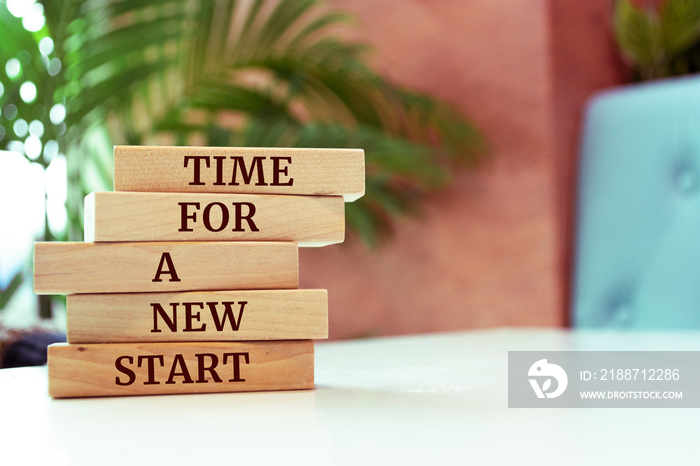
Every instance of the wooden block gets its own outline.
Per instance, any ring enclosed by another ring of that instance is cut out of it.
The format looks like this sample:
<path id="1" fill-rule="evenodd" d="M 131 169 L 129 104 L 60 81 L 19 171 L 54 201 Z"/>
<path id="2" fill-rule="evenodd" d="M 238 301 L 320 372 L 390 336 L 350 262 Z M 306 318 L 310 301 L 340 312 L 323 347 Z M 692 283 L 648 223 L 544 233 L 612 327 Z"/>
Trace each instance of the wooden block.
<path id="1" fill-rule="evenodd" d="M 101 243 L 39 242 L 34 246 L 34 290 L 36 294 L 103 293 L 254 289 L 286 289 L 298 287 L 298 250 L 295 242 L 177 242 Z"/>
<path id="2" fill-rule="evenodd" d="M 247 290 L 235 291 L 165 293 L 79 294 L 67 296 L 67 335 L 69 343 L 93 343 L 195 341 L 272 340 L 322 339 L 328 336 L 328 307 L 326 290 Z"/>
<path id="3" fill-rule="evenodd" d="M 343 242 L 345 230 L 344 203 L 341 196 L 305 196 L 226 194 L 178 193 L 96 192 L 85 197 L 85 241 L 231 241 L 235 240 L 272 241 L 296 241 L 301 246 L 321 246 Z"/>
<path id="4" fill-rule="evenodd" d="M 341 195 L 349 202 L 361 197 L 365 190 L 364 150 L 358 149 L 247 148 L 215 147 L 114 146 L 114 187 L 116 191 L 177 192 L 236 193 L 292 194 L 313 195 Z"/>
<path id="5" fill-rule="evenodd" d="M 314 388 L 314 353 L 313 342 L 309 340 L 295 341 L 245 342 L 141 343 L 74 345 L 63 343 L 51 345 L 48 350 L 49 393 L 53 398 L 222 392 L 306 389 Z"/>

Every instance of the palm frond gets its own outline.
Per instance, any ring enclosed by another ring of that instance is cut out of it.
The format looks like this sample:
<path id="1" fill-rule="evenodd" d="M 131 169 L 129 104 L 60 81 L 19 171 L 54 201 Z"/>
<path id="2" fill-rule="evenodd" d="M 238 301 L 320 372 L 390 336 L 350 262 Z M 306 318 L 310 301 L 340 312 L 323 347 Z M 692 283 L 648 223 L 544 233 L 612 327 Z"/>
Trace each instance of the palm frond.
<path id="1" fill-rule="evenodd" d="M 192 143 L 314 147 L 364 147 L 367 158 L 367 196 L 348 213 L 349 222 L 366 242 L 374 243 L 390 229 L 394 218 L 419 211 L 421 197 L 448 182 L 452 166 L 478 161 L 488 148 L 475 127 L 453 107 L 431 97 L 392 84 L 367 66 L 367 45 L 347 40 L 337 32 L 349 27 L 352 17 L 328 8 L 320 0 L 208 0 L 200 3 L 189 0 L 146 1 L 138 0 L 68 0 L 61 5 L 44 0 L 48 31 L 54 36 L 64 68 L 56 84 L 56 99 L 66 102 L 68 131 L 61 139 L 71 159 L 70 174 L 79 185 L 80 170 L 96 174 L 83 186 L 103 183 L 111 174 L 102 157 L 92 155 L 113 141 L 137 144 L 156 141 L 178 144 Z M 102 144 L 87 135 L 102 134 Z M 99 128 L 109 128 L 107 135 Z"/>
<path id="2" fill-rule="evenodd" d="M 654 73 L 662 60 L 662 41 L 660 21 L 656 12 L 652 10 L 643 10 L 628 0 L 618 0 L 615 5 L 614 20 L 616 40 L 623 54 L 631 61 L 640 65 Z"/>
<path id="3" fill-rule="evenodd" d="M 621 53 L 634 70 L 637 79 L 646 80 L 696 72 L 700 71 L 700 3 L 696 0 L 667 0 L 655 8 L 644 8 L 637 6 L 629 0 L 616 0 L 614 12 L 614 20 L 615 38 Z"/>
<path id="4" fill-rule="evenodd" d="M 667 51 L 668 55 L 676 55 L 688 49 L 697 40 L 700 33 L 700 3 L 696 0 L 675 0 L 665 2 L 662 7 L 660 17 L 663 46 Z"/>

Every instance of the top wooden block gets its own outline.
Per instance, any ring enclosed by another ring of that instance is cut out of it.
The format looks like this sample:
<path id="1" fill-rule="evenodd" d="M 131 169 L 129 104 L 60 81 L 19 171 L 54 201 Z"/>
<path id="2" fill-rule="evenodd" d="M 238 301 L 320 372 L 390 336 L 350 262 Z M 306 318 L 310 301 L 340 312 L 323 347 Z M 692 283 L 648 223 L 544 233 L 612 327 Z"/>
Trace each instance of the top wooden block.
<path id="1" fill-rule="evenodd" d="M 342 195 L 346 202 L 354 201 L 363 195 L 365 190 L 365 174 L 364 151 L 360 149 L 253 148 L 210 147 L 114 146 L 114 191 L 227 193 L 325 195 Z"/>

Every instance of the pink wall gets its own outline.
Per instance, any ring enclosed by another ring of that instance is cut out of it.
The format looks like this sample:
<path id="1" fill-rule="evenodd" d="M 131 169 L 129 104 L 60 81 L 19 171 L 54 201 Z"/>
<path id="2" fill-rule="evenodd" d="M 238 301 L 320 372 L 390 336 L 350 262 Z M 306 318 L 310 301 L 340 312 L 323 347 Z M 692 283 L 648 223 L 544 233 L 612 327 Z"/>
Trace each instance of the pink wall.
<path id="1" fill-rule="evenodd" d="M 562 247 L 561 274 L 566 277 L 573 264 L 573 252 L 571 246 L 575 230 L 576 154 L 585 102 L 595 91 L 628 82 L 631 75 L 618 56 L 612 34 L 612 2 L 604 0 L 550 0 L 550 19 L 553 93 L 551 97 L 554 117 L 554 147 L 561 156 L 557 157 L 557 183 L 553 188 L 558 194 L 557 214 L 560 227 L 559 235 L 563 242 Z M 563 282 L 565 300 L 563 313 L 570 293 L 570 281 Z"/>
<path id="2" fill-rule="evenodd" d="M 476 173 L 458 173 L 454 185 L 430 198 L 424 218 L 401 221 L 394 241 L 379 251 L 368 252 L 354 240 L 344 245 L 301 252 L 301 287 L 329 289 L 331 338 L 342 338 L 375 334 L 387 335 L 509 325 L 559 326 L 565 324 L 570 232 L 571 181 L 580 111 L 585 97 L 595 89 L 617 82 L 620 68 L 611 52 L 606 23 L 608 0 L 423 0 L 332 0 L 334 4 L 360 17 L 360 38 L 376 46 L 375 66 L 396 81 L 453 102 L 477 123 L 493 145 L 493 159 Z"/>

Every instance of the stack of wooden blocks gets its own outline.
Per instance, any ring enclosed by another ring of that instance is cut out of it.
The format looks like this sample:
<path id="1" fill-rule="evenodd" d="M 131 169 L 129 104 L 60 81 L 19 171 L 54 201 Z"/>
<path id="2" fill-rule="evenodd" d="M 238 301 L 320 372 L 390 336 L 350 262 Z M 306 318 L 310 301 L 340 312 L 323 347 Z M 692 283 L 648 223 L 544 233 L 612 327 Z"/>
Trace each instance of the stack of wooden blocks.
<path id="1" fill-rule="evenodd" d="M 52 242 L 34 244 L 34 288 L 36 294 L 67 294 L 67 342 L 48 347 L 49 392 L 54 398 L 69 397 L 305 389 L 314 387 L 314 339 L 328 338 L 328 303 L 326 290 L 299 290 L 298 246 L 321 246 L 344 241 L 344 204 L 364 195 L 364 152 L 358 149 L 300 149 L 116 146 L 114 152 L 114 192 L 95 192 L 85 198 L 85 243 Z"/>

